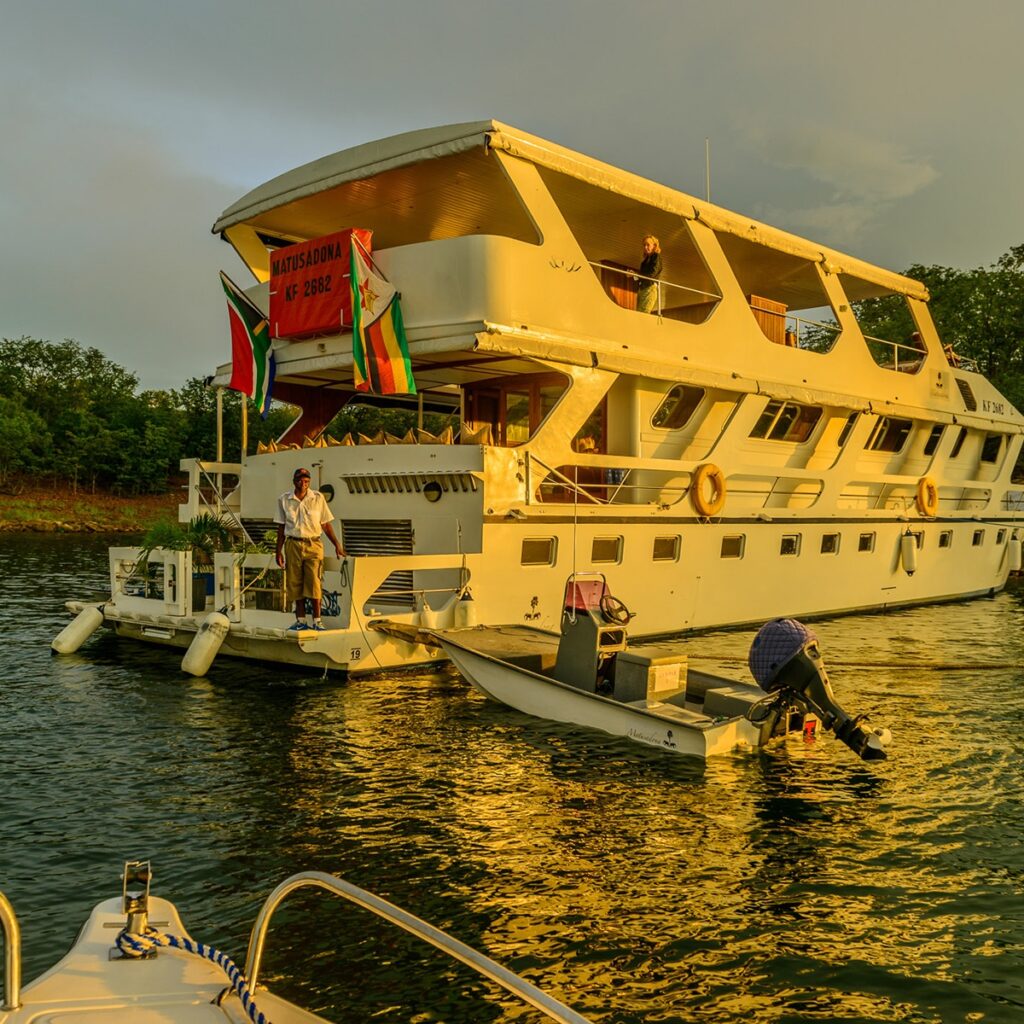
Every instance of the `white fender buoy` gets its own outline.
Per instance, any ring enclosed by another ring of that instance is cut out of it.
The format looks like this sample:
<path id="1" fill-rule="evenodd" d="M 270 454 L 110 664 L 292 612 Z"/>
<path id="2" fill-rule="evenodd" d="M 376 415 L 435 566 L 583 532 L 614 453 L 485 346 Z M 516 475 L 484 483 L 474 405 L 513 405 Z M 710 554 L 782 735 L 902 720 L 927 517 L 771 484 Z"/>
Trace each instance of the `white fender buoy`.
<path id="1" fill-rule="evenodd" d="M 455 606 L 454 624 L 456 628 L 465 628 L 477 626 L 477 611 L 475 602 L 470 591 L 467 589 Z"/>
<path id="2" fill-rule="evenodd" d="M 104 621 L 103 606 L 89 606 L 82 609 L 78 614 L 58 635 L 52 642 L 51 647 L 52 651 L 58 654 L 70 654 L 76 652 L 81 646 Z"/>
<path id="3" fill-rule="evenodd" d="M 911 533 L 905 533 L 901 538 L 901 556 L 903 569 L 907 574 L 912 576 L 916 572 L 918 561 L 918 553 L 916 536 Z"/>
<path id="4" fill-rule="evenodd" d="M 1008 547 L 1008 557 L 1009 569 L 1012 573 L 1021 571 L 1022 565 L 1022 543 L 1020 537 L 1014 536 L 1009 540 Z"/>
<path id="5" fill-rule="evenodd" d="M 434 629 L 438 627 L 440 620 L 439 614 L 424 601 L 423 606 L 419 614 L 419 624 L 421 628 L 428 629 Z"/>
<path id="6" fill-rule="evenodd" d="M 195 676 L 204 676 L 211 665 L 228 633 L 230 624 L 229 619 L 222 612 L 214 611 L 205 618 L 184 656 L 181 665 L 183 671 Z"/>

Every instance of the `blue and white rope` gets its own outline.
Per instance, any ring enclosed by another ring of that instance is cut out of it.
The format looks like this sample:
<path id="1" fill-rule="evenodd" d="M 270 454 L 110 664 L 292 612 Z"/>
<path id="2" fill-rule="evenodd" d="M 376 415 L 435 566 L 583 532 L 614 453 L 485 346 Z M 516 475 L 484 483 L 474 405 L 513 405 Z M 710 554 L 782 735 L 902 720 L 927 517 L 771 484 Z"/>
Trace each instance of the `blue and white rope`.
<path id="1" fill-rule="evenodd" d="M 172 947 L 206 958 L 221 968 L 231 983 L 231 988 L 239 997 L 245 1012 L 253 1024 L 271 1024 L 270 1020 L 257 1008 L 245 978 L 240 970 L 230 957 L 215 948 L 188 938 L 158 931 L 148 926 L 145 933 L 131 933 L 124 929 L 116 937 L 116 947 L 127 957 L 136 958 L 141 957 L 159 947 Z"/>

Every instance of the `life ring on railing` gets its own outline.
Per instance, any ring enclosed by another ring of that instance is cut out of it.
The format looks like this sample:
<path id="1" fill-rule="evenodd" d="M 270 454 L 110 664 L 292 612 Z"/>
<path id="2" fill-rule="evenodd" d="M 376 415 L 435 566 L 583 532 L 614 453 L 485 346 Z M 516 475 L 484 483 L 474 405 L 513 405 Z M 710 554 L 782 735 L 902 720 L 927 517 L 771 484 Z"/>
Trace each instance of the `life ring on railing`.
<path id="1" fill-rule="evenodd" d="M 923 476 L 918 482 L 916 496 L 916 505 L 921 516 L 934 517 L 938 511 L 939 503 L 938 489 L 934 479 L 928 476 Z"/>
<path id="2" fill-rule="evenodd" d="M 727 488 L 724 474 L 719 467 L 711 463 L 706 463 L 697 467 L 692 478 L 690 490 L 692 504 L 696 512 L 703 517 L 711 517 L 719 514 L 725 504 Z"/>

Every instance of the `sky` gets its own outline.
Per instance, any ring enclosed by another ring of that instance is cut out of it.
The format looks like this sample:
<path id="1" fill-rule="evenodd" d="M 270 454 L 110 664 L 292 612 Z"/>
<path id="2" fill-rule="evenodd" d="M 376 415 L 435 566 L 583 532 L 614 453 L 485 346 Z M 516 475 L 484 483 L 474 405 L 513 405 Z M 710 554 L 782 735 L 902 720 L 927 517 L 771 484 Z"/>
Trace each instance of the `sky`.
<path id="1" fill-rule="evenodd" d="M 244 286 L 253 283 L 228 245 L 209 233 L 217 214 L 257 184 L 320 156 L 410 129 L 493 118 L 697 196 L 705 193 L 705 139 L 709 140 L 713 202 L 897 271 L 918 263 L 967 268 L 989 264 L 1024 239 L 1024 82 L 1019 51 L 1024 34 L 1024 4 L 1017 0 L 859 0 L 842 4 L 828 0 L 400 0 L 287 0 L 0 0 L 0 337 L 71 338 L 136 373 L 143 388 L 175 388 L 229 360 L 227 313 L 217 274 L 223 268 Z"/>

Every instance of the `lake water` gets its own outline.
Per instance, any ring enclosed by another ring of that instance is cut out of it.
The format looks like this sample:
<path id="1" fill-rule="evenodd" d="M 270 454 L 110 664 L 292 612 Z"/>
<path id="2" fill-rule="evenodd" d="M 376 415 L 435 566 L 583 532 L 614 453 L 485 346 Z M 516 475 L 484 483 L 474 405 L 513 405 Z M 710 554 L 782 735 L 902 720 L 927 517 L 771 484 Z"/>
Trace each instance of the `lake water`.
<path id="1" fill-rule="evenodd" d="M 242 959 L 258 905 L 276 883 L 301 868 L 328 871 L 388 898 L 490 954 L 598 1022 L 1024 1021 L 1024 603 L 1019 591 L 976 602 L 816 624 L 839 701 L 891 728 L 895 739 L 888 762 L 864 764 L 830 738 L 699 764 L 580 730 L 539 722 L 487 702 L 450 672 L 344 682 L 221 658 L 201 681 L 179 672 L 180 653 L 121 641 L 103 630 L 74 657 L 51 658 L 48 644 L 67 620 L 63 600 L 101 594 L 107 584 L 104 538 L 0 536 L 0 586 L 5 623 L 0 672 L 0 882 L 23 922 L 25 978 L 31 979 L 67 949 L 93 902 L 120 892 L 119 871 L 125 858 L 152 858 L 156 893 L 174 899 L 191 934 Z M 487 1003 L 487 986 L 396 932 L 379 933 L 365 914 L 325 895 L 292 898 L 275 918 L 261 981 L 337 1019 L 452 1021 L 535 1019 L 509 1000 Z M 744 674 L 750 632 L 702 640 L 700 666 Z"/>

